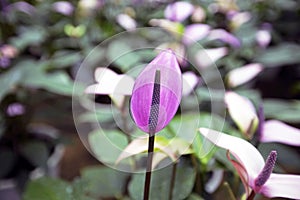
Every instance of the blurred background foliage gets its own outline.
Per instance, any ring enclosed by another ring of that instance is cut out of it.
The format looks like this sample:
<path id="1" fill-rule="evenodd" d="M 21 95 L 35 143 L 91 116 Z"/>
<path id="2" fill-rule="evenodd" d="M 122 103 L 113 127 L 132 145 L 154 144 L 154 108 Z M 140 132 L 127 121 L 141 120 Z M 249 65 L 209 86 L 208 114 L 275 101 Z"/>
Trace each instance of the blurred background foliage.
<path id="1" fill-rule="evenodd" d="M 228 52 L 216 62 L 227 89 L 236 91 L 252 100 L 257 107 L 263 103 L 266 118 L 278 119 L 299 128 L 300 123 L 300 3 L 296 0 L 221 0 L 217 1 L 205 0 L 192 0 L 188 1 L 199 10 L 185 20 L 169 26 L 154 23 L 153 19 L 165 19 L 164 11 L 167 5 L 176 1 L 160 0 L 86 0 L 62 2 L 51 0 L 14 1 L 0 0 L 0 144 L 0 199 L 23 199 L 27 200 L 44 199 L 141 199 L 143 175 L 120 172 L 104 166 L 87 152 L 78 138 L 72 116 L 72 97 L 74 81 L 78 70 L 82 62 L 98 44 L 115 35 L 126 30 L 131 31 L 139 27 L 159 26 L 171 33 L 170 27 L 181 34 L 188 25 L 199 23 L 210 25 L 211 29 L 223 29 L 235 36 L 240 42 L 240 46 L 236 47 L 223 41 L 204 38 L 198 41 L 205 49 L 226 47 Z M 187 199 L 191 200 L 219 198 L 223 195 L 230 196 L 231 191 L 240 196 L 242 189 L 236 174 L 221 150 L 202 158 L 199 149 L 203 142 L 201 137 L 197 136 L 193 142 L 189 153 L 181 158 L 178 166 L 173 195 L 174 199 Z M 92 68 L 108 66 L 118 73 L 125 73 L 135 66 L 149 62 L 155 54 L 151 51 L 139 51 L 127 54 L 115 60 L 118 55 L 131 50 L 149 40 L 158 45 L 167 37 L 160 33 L 145 32 L 143 37 L 119 39 L 107 44 L 106 48 L 98 47 L 88 61 Z M 181 123 L 187 128 L 178 138 L 184 140 L 186 132 L 193 131 L 201 126 L 208 126 L 212 117 L 214 126 L 222 127 L 219 116 L 210 113 L 207 104 L 211 99 L 205 88 L 198 85 L 195 89 L 198 105 L 204 115 L 183 114 Z M 277 148 L 279 157 L 278 171 L 300 174 L 299 149 L 285 145 L 273 144 L 261 144 L 259 148 L 265 157 L 272 148 Z M 261 63 L 264 71 L 248 83 L 237 87 L 231 87 L 226 81 L 227 72 L 250 63 Z M 167 199 L 170 171 L 170 166 L 154 173 L 153 178 L 152 199 Z M 123 133 L 113 124 L 111 115 L 99 113 L 97 120 L 109 129 L 106 133 L 123 150 L 129 143 Z M 104 149 L 105 143 L 94 131 L 89 137 L 91 148 L 95 153 L 99 152 L 101 159 L 115 161 L 121 152 L 110 152 Z M 216 174 L 218 169 L 226 169 L 217 188 L 212 191 L 207 189 L 210 178 Z M 242 137 L 240 131 L 228 117 L 224 129 L 234 135 Z M 183 97 L 182 107 L 189 111 L 195 102 L 191 97 Z M 270 40 L 266 43 L 260 43 L 257 33 L 262 30 L 269 33 Z M 174 138 L 171 130 L 177 123 L 175 118 L 162 136 L 167 139 Z M 96 97 L 96 102 L 111 104 L 110 99 L 106 96 Z M 86 112 L 81 119 L 89 122 L 95 119 Z M 200 124 L 195 127 L 191 126 L 190 119 L 198 119 Z M 174 43 L 181 45 L 181 39 L 175 36 Z M 195 71 L 188 65 L 183 71 Z M 180 146 L 186 144 L 180 140 L 175 146 Z M 193 46 L 183 47 L 187 53 Z M 135 22 L 130 22 L 126 23 L 127 16 Z M 91 75 L 90 83 L 94 82 Z"/>

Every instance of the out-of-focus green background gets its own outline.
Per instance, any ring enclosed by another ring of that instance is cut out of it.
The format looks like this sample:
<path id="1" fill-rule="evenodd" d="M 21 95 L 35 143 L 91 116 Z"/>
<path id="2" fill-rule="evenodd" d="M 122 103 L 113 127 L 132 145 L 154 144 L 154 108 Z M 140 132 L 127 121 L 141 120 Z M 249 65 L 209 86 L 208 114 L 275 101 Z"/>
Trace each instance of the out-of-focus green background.
<path id="1" fill-rule="evenodd" d="M 157 26 L 172 36 L 170 29 L 183 33 L 186 26 L 193 24 L 208 24 L 212 29 L 224 29 L 240 41 L 240 47 L 233 46 L 221 40 L 210 40 L 204 37 L 199 42 L 205 49 L 227 47 L 227 54 L 215 61 L 227 90 L 234 90 L 252 100 L 256 106 L 263 104 L 266 118 L 278 119 L 300 129 L 300 3 L 296 0 L 221 0 L 217 1 L 203 0 L 194 0 L 186 1 L 194 6 L 194 11 L 182 22 L 156 23 L 152 20 L 166 20 L 164 13 L 167 6 L 176 1 L 160 0 L 94 0 L 64 1 L 44 0 L 18 1 L 0 0 L 0 183 L 0 199 L 18 200 L 22 197 L 26 200 L 39 199 L 44 195 L 44 199 L 138 199 L 140 177 L 116 171 L 105 167 L 86 150 L 79 138 L 74 124 L 72 112 L 72 101 L 73 87 L 76 74 L 84 60 L 97 45 L 123 31 L 134 32 L 136 28 Z M 119 74 L 128 72 L 137 65 L 142 65 L 150 61 L 153 57 L 152 51 L 132 53 L 115 60 L 123 52 L 129 51 L 149 40 L 154 44 L 163 39 L 163 31 L 155 35 L 146 31 L 137 31 L 138 38 L 117 38 L 98 48 L 89 58 L 92 68 L 101 67 L 109 67 Z M 217 156 L 213 159 L 218 165 L 210 164 L 200 171 L 204 178 L 200 179 L 187 167 L 194 160 L 186 156 L 180 166 L 190 178 L 180 177 L 186 185 L 186 189 L 176 185 L 176 198 L 183 199 L 217 198 L 228 191 L 224 185 L 211 195 L 204 191 L 204 186 L 198 186 L 208 181 L 212 169 L 228 167 Z M 260 63 L 264 70 L 248 83 L 237 87 L 231 87 L 226 81 L 228 72 L 250 63 Z M 299 148 L 276 144 L 276 148 L 282 153 L 278 166 L 281 171 L 299 174 Z M 198 105 L 207 112 L 206 103 L 209 98 L 205 89 L 198 85 L 194 88 L 200 100 Z M 174 44 L 160 44 L 175 48 L 181 45 L 186 52 L 193 47 L 183 45 L 179 35 L 174 37 Z M 95 97 L 98 103 L 110 104 L 111 100 L 105 95 Z M 191 66 L 182 64 L 182 71 L 193 71 L 200 76 Z M 94 76 L 90 73 L 90 84 L 95 83 Z M 231 168 L 225 178 L 233 176 Z M 242 189 L 232 188 L 240 194 Z M 274 148 L 272 144 L 262 149 Z M 163 188 L 156 193 L 164 193 Z M 239 180 L 235 176 L 233 183 Z M 115 125 L 112 130 L 119 130 Z M 161 176 L 167 174 L 168 168 Z"/>

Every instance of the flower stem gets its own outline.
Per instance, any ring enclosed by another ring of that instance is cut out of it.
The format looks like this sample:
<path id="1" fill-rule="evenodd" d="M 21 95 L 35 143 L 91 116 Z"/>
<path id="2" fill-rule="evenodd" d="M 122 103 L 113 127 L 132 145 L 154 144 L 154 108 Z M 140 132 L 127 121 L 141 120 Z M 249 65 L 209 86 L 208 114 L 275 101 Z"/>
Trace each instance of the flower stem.
<path id="1" fill-rule="evenodd" d="M 152 170 L 152 164 L 153 156 L 154 144 L 155 134 L 149 134 L 148 151 L 147 161 L 146 174 L 144 188 L 144 200 L 148 200 L 149 198 L 150 190 L 150 186 Z"/>
<path id="2" fill-rule="evenodd" d="M 253 200 L 256 194 L 255 194 L 254 190 L 252 190 L 249 196 L 248 196 L 246 200 Z"/>
<path id="3" fill-rule="evenodd" d="M 172 200 L 173 192 L 173 191 L 175 184 L 176 174 L 178 161 L 175 161 L 175 162 L 172 167 L 172 172 L 170 185 L 169 194 L 169 200 Z"/>

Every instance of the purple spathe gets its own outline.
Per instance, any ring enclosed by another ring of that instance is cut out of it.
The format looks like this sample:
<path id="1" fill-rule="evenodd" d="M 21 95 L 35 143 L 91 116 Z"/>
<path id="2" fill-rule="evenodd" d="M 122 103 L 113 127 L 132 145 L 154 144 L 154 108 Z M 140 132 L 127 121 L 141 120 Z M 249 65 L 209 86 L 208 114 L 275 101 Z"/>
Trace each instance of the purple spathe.
<path id="1" fill-rule="evenodd" d="M 163 51 L 151 61 L 138 76 L 135 82 L 130 103 L 131 114 L 137 126 L 145 132 L 154 134 L 158 132 L 168 124 L 175 114 L 180 103 L 182 92 L 182 80 L 180 68 L 175 55 L 171 50 Z M 150 116 L 153 111 L 158 111 L 157 115 L 155 125 L 152 129 L 149 126 L 153 116 Z M 159 74 L 159 82 L 155 81 L 157 74 Z M 158 95 L 158 97 L 155 102 L 153 99 Z M 155 89 L 154 87 L 159 87 L 159 89 Z"/>

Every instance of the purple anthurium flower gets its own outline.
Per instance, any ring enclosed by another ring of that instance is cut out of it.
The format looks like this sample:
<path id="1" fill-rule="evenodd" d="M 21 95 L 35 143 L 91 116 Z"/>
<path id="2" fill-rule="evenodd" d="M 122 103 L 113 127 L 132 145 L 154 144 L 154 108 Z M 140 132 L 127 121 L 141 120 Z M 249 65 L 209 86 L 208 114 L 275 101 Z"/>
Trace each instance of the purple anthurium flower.
<path id="1" fill-rule="evenodd" d="M 23 115 L 25 113 L 25 109 L 24 105 L 23 105 L 19 103 L 14 103 L 10 104 L 7 108 L 6 112 L 8 116 L 13 117 Z"/>
<path id="2" fill-rule="evenodd" d="M 202 39 L 207 36 L 210 30 L 210 26 L 205 24 L 193 24 L 186 27 L 184 33 L 182 40 L 183 44 L 188 45 L 196 42 L 197 41 Z"/>
<path id="3" fill-rule="evenodd" d="M 129 31 L 132 30 L 136 29 L 137 24 L 135 20 L 133 18 L 126 14 L 119 14 L 116 18 L 116 20 L 120 26 L 121 26 L 125 29 Z"/>
<path id="4" fill-rule="evenodd" d="M 74 9 L 73 5 L 70 2 L 66 1 L 60 1 L 53 3 L 53 5 L 52 6 L 55 11 L 64 15 L 68 16 L 72 14 L 74 10 Z"/>
<path id="5" fill-rule="evenodd" d="M 256 40 L 258 44 L 261 48 L 266 48 L 270 43 L 272 38 L 271 37 L 271 32 L 270 34 L 272 27 L 269 23 L 265 23 L 263 24 L 261 29 L 257 31 L 256 36 Z"/>
<path id="6" fill-rule="evenodd" d="M 300 146 L 300 130 L 294 127 L 288 125 L 280 121 L 276 120 L 271 120 L 265 121 L 263 106 L 261 106 L 260 105 L 258 114 L 259 120 L 259 124 L 257 132 L 258 137 L 259 141 L 264 143 L 271 142 L 276 142 L 294 146 Z"/>
<path id="7" fill-rule="evenodd" d="M 259 140 L 262 142 L 277 142 L 295 146 L 300 146 L 300 130 L 298 129 L 288 125 L 280 121 L 276 120 L 270 120 L 265 122 L 264 121 L 261 132 L 259 135 Z"/>
<path id="8" fill-rule="evenodd" d="M 164 128 L 168 124 L 175 114 L 178 108 L 181 99 L 182 91 L 182 80 L 180 68 L 175 55 L 170 49 L 166 51 L 163 51 L 151 61 L 139 75 L 135 81 L 130 104 L 131 114 L 135 122 L 140 129 L 150 134 L 154 134 Z"/>
<path id="9" fill-rule="evenodd" d="M 232 70 L 227 74 L 227 81 L 229 86 L 232 87 L 236 87 L 245 83 L 251 80 L 260 73 L 263 69 L 263 68 L 262 64 L 258 63 L 251 63 Z"/>
<path id="10" fill-rule="evenodd" d="M 208 38 L 212 40 L 220 40 L 230 45 L 235 48 L 237 48 L 241 45 L 239 40 L 233 35 L 225 30 L 221 29 L 215 29 L 210 32 Z"/>
<path id="11" fill-rule="evenodd" d="M 193 13 L 194 7 L 193 5 L 187 2 L 182 1 L 180 2 L 176 2 L 168 5 L 165 10 L 164 15 L 165 13 L 165 18 L 172 21 L 181 22 L 183 21 Z"/>
<path id="12" fill-rule="evenodd" d="M 228 157 L 238 172 L 246 190 L 248 196 L 251 189 L 256 193 L 262 194 L 269 198 L 278 197 L 292 198 L 294 199 L 300 197 L 300 176 L 298 175 L 280 174 L 272 173 L 275 163 L 277 155 L 276 151 L 271 151 L 271 152 L 265 162 L 262 156 L 258 150 L 250 143 L 245 140 L 230 135 L 205 128 L 200 128 L 200 133 L 209 140 L 217 146 L 228 150 L 228 152 L 234 156 L 236 160 L 231 159 L 229 154 Z"/>
<path id="13" fill-rule="evenodd" d="M 196 66 L 200 68 L 200 69 L 204 69 L 207 68 L 211 66 L 217 61 L 228 54 L 228 48 L 224 47 L 220 47 L 216 48 L 206 49 L 201 49 L 197 52 L 195 56 L 195 60 Z"/>
<path id="14" fill-rule="evenodd" d="M 10 12 L 14 10 L 20 11 L 25 13 L 29 15 L 33 15 L 36 11 L 35 7 L 28 3 L 24 1 L 18 1 L 20 2 L 13 3 L 7 6 L 5 9 L 6 12 Z"/>
<path id="15" fill-rule="evenodd" d="M 231 117 L 245 137 L 249 139 L 251 139 L 258 125 L 259 120 L 258 119 L 255 108 L 251 101 L 245 97 L 231 91 L 229 91 L 225 93 L 224 101 L 228 109 L 228 111 Z"/>

